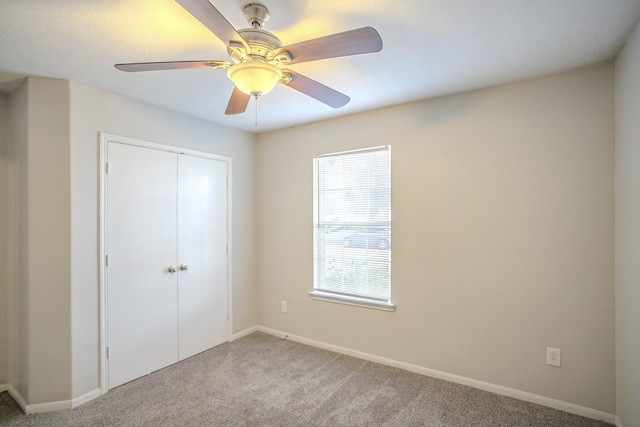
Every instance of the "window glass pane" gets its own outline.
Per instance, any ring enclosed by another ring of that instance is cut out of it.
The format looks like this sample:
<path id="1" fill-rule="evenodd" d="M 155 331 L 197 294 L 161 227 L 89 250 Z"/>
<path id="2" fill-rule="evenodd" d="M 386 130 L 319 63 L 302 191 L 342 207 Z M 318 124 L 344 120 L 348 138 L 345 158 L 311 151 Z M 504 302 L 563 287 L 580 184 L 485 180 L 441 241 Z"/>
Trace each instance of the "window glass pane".
<path id="1" fill-rule="evenodd" d="M 390 298 L 391 238 L 390 191 L 390 155 L 388 146 L 379 149 L 345 153 L 316 158 L 314 162 L 315 185 L 314 198 L 314 290 L 387 302 Z"/>

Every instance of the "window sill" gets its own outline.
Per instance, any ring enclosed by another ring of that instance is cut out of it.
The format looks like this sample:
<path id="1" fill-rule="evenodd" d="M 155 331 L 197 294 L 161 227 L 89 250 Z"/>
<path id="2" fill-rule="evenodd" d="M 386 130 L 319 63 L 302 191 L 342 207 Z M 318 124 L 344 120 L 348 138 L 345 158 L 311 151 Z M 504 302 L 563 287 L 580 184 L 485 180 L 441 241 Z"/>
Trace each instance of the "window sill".
<path id="1" fill-rule="evenodd" d="M 307 294 L 314 300 L 336 303 L 380 310 L 384 311 L 393 312 L 396 310 L 395 304 L 393 304 L 361 298 L 336 295 L 335 294 L 325 293 L 317 291 L 312 291 Z"/>

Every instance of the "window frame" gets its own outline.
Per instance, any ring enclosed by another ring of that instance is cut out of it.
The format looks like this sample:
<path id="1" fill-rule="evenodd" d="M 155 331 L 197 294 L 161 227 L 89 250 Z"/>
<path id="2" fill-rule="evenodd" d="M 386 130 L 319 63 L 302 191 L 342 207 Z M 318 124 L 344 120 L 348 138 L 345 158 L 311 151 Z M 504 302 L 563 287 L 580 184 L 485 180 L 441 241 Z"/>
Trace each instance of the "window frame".
<path id="1" fill-rule="evenodd" d="M 360 149 L 330 153 L 314 156 L 313 161 L 313 251 L 313 280 L 312 289 L 308 294 L 312 299 L 317 300 L 388 311 L 395 311 L 396 307 L 392 302 L 391 283 L 391 242 L 389 237 L 388 255 L 389 274 L 388 283 L 388 294 L 385 299 L 372 294 L 368 296 L 358 295 L 352 295 L 347 292 L 333 292 L 318 283 L 322 275 L 319 269 L 325 269 L 325 254 L 318 256 L 319 247 L 322 243 L 317 241 L 317 235 L 325 224 L 321 221 L 320 208 L 321 210 L 320 193 L 319 163 L 323 160 L 330 157 L 339 157 L 343 158 L 351 154 L 355 155 L 370 152 L 387 151 L 389 167 L 388 186 L 389 195 L 388 204 L 388 229 L 391 233 L 391 145 Z M 377 227 L 376 223 L 363 221 L 358 227 Z M 366 251 L 370 249 L 367 242 Z"/>

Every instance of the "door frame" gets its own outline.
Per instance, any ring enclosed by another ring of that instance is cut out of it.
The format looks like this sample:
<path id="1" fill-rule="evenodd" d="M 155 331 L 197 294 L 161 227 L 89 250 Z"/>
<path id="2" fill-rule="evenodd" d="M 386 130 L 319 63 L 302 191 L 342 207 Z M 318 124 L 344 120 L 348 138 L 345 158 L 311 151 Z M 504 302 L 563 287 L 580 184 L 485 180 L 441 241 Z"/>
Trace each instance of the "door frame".
<path id="1" fill-rule="evenodd" d="M 108 148 L 109 142 L 118 143 L 179 154 L 183 154 L 222 161 L 227 163 L 227 341 L 232 337 L 232 241 L 232 157 L 199 151 L 107 133 L 100 131 L 99 182 L 100 187 L 99 196 L 99 297 L 100 346 L 99 353 L 100 389 L 101 395 L 108 392 L 108 377 L 107 344 L 108 335 L 107 326 L 107 295 L 106 290 L 108 270 L 106 265 L 107 259 L 106 223 L 107 213 L 107 176 Z"/>

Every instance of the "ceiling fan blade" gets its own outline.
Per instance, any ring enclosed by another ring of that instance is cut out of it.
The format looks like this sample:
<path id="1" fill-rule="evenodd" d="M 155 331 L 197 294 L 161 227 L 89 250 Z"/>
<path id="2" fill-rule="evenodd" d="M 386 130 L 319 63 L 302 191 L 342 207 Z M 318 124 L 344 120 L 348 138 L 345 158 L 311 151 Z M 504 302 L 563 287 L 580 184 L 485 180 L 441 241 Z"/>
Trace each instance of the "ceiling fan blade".
<path id="1" fill-rule="evenodd" d="M 288 52 L 292 59 L 290 63 L 292 64 L 322 59 L 353 55 L 375 52 L 382 50 L 382 40 L 378 32 L 373 27 L 363 27 L 357 29 L 300 42 L 280 48 L 274 53 L 274 57 L 283 52 Z"/>
<path id="2" fill-rule="evenodd" d="M 225 114 L 230 115 L 239 114 L 245 111 L 251 96 L 244 93 L 235 87 L 234 86 L 234 90 L 229 101 Z"/>
<path id="3" fill-rule="evenodd" d="M 333 89 L 307 77 L 293 71 L 286 69 L 282 69 L 283 73 L 291 77 L 291 80 L 287 82 L 281 80 L 281 83 L 309 96 L 333 108 L 339 108 L 345 105 L 350 101 L 351 98 Z"/>
<path id="4" fill-rule="evenodd" d="M 180 69 L 201 68 L 223 68 L 228 67 L 230 63 L 223 61 L 218 61 L 215 60 L 211 61 L 177 61 L 157 62 L 135 63 L 116 64 L 115 67 L 120 70 L 130 72 L 166 70 Z"/>
<path id="5" fill-rule="evenodd" d="M 228 46 L 233 41 L 239 42 L 247 48 L 248 46 L 246 42 L 236 30 L 216 8 L 207 0 L 174 0 L 179 4 L 213 33 Z"/>

